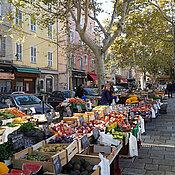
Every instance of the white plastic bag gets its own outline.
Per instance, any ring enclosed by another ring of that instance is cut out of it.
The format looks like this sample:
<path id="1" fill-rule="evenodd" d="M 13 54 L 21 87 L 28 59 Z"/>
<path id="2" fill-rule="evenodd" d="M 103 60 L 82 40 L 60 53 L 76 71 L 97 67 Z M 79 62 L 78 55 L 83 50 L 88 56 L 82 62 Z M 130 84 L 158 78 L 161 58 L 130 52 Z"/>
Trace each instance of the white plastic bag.
<path id="1" fill-rule="evenodd" d="M 152 113 L 152 118 L 156 118 L 155 111 L 152 107 L 151 109 Z"/>
<path id="2" fill-rule="evenodd" d="M 111 105 L 111 106 L 116 105 L 115 100 L 116 99 L 113 99 Z"/>
<path id="3" fill-rule="evenodd" d="M 141 133 L 142 135 L 145 131 L 144 120 L 140 115 L 141 127 Z"/>
<path id="4" fill-rule="evenodd" d="M 136 137 L 131 134 L 133 133 L 130 133 L 129 142 L 129 157 L 138 156 L 138 152 L 137 141 Z"/>
<path id="5" fill-rule="evenodd" d="M 94 166 L 93 169 L 94 170 L 95 170 L 99 167 L 97 166 L 100 166 L 101 170 L 100 174 L 103 175 L 110 175 L 110 167 L 109 160 L 103 157 L 104 156 L 100 153 L 99 152 L 99 157 L 101 160 L 101 162 L 99 164 Z"/>

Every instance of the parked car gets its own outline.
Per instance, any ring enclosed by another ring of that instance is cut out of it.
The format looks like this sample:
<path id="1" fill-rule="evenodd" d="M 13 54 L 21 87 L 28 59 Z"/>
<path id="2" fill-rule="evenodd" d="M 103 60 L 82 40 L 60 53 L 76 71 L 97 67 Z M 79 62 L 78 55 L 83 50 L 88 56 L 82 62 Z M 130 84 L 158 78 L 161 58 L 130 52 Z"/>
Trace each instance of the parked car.
<path id="1" fill-rule="evenodd" d="M 33 95 L 22 92 L 14 92 L 10 94 L 1 94 L 0 97 L 0 103 L 1 103 L 8 106 L 9 107 L 15 107 L 21 111 L 25 113 L 29 112 L 30 111 L 35 111 L 36 114 L 43 114 L 43 105 L 41 100 L 35 96 Z M 51 111 L 53 108 L 52 106 L 46 103 L 44 105 L 44 113 L 51 112 Z"/>
<path id="2" fill-rule="evenodd" d="M 62 91 L 63 94 L 65 98 L 71 98 L 71 91 L 69 90 L 65 90 L 67 91 Z M 75 91 L 73 91 L 73 97 L 75 97 Z"/>

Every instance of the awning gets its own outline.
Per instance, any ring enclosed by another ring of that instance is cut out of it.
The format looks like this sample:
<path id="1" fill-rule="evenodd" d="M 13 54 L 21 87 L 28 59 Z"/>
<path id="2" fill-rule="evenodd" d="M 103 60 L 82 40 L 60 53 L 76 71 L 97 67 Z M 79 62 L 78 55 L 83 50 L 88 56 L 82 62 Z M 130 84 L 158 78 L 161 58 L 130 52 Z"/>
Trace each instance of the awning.
<path id="1" fill-rule="evenodd" d="M 18 72 L 32 73 L 38 74 L 42 72 L 38 69 L 34 68 L 22 67 L 14 66 Z"/>
<path id="2" fill-rule="evenodd" d="M 96 81 L 97 79 L 97 75 L 93 74 L 87 74 L 93 79 L 91 80 Z"/>
<path id="3" fill-rule="evenodd" d="M 117 78 L 123 81 L 123 82 L 127 82 L 127 79 L 124 78 L 120 76 L 116 76 L 116 78 Z"/>

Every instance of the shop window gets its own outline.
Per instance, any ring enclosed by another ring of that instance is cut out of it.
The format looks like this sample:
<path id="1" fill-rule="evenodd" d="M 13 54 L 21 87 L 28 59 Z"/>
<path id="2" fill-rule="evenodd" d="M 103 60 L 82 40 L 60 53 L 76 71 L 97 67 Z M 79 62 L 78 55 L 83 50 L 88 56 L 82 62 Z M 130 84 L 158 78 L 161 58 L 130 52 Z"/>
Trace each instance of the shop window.
<path id="1" fill-rule="evenodd" d="M 48 66 L 52 66 L 53 64 L 53 52 L 49 51 L 48 52 Z"/>
<path id="2" fill-rule="evenodd" d="M 5 57 L 6 55 L 6 38 L 2 36 L 0 36 L 0 55 L 1 57 Z"/>
<path id="3" fill-rule="evenodd" d="M 37 48 L 33 46 L 31 46 L 30 49 L 30 59 L 31 63 L 37 63 Z"/>
<path id="4" fill-rule="evenodd" d="M 74 69 L 75 67 L 75 59 L 73 54 L 71 57 L 71 69 Z"/>
<path id="5" fill-rule="evenodd" d="M 93 72 L 94 70 L 94 59 L 91 60 L 91 66 Z"/>
<path id="6" fill-rule="evenodd" d="M 16 61 L 22 61 L 22 50 L 23 48 L 22 43 L 16 42 L 16 51 L 15 55 L 16 57 Z"/>
<path id="7" fill-rule="evenodd" d="M 83 58 L 82 56 L 80 60 L 81 62 L 80 61 L 81 66 L 81 70 L 83 70 Z"/>
<path id="8" fill-rule="evenodd" d="M 46 81 L 46 92 L 52 92 L 53 90 L 53 79 L 51 78 L 47 78 Z"/>
<path id="9" fill-rule="evenodd" d="M 35 20 L 32 16 L 30 19 L 30 30 L 34 32 L 38 31 L 37 30 L 37 26 L 36 19 Z"/>
<path id="10" fill-rule="evenodd" d="M 20 27 L 22 27 L 23 19 L 23 15 L 21 11 L 22 10 L 20 10 L 16 8 L 15 17 L 15 24 L 16 24 Z"/>

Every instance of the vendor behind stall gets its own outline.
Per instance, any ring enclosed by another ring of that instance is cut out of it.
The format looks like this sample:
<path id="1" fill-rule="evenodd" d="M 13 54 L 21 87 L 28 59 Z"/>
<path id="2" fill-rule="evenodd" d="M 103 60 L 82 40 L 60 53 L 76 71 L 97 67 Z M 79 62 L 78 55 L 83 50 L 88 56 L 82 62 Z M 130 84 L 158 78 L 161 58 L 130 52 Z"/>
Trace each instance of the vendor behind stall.
<path id="1" fill-rule="evenodd" d="M 77 88 L 75 95 L 75 97 L 79 96 L 77 97 L 81 98 L 86 95 L 88 94 L 86 90 L 84 90 L 83 85 L 84 84 L 80 84 Z"/>
<path id="2" fill-rule="evenodd" d="M 111 104 L 113 99 L 116 99 L 116 96 L 111 96 L 110 89 L 110 85 L 109 84 L 105 84 L 105 85 L 102 91 L 101 105 L 110 105 Z"/>

